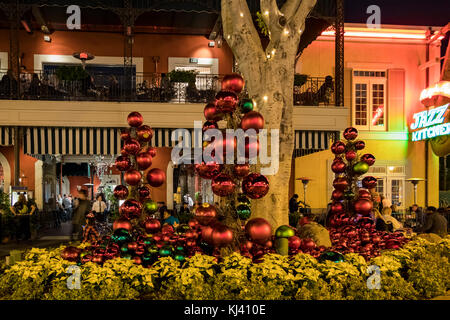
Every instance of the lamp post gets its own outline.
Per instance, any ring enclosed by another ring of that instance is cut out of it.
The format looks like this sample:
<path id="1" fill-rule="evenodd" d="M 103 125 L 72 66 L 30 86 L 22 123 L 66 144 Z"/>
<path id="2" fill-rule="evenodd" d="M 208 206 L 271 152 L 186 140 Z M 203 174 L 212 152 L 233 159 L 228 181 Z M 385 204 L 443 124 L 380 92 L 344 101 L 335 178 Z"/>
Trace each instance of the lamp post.
<path id="1" fill-rule="evenodd" d="M 413 184 L 414 192 L 414 203 L 412 204 L 417 204 L 417 186 L 420 181 L 425 181 L 425 179 L 419 178 L 410 178 L 405 180 L 408 181 L 412 183 Z"/>
<path id="2" fill-rule="evenodd" d="M 87 60 L 91 60 L 95 58 L 94 55 L 91 54 L 87 52 L 75 52 L 77 53 L 73 53 L 73 57 L 77 59 L 81 60 L 83 70 L 84 68 L 85 70 L 85 63 Z"/>
<path id="3" fill-rule="evenodd" d="M 303 185 L 304 195 L 304 203 L 306 207 L 306 201 L 307 187 L 308 183 L 312 180 L 311 178 L 303 177 L 295 179 L 297 180 L 301 180 Z"/>

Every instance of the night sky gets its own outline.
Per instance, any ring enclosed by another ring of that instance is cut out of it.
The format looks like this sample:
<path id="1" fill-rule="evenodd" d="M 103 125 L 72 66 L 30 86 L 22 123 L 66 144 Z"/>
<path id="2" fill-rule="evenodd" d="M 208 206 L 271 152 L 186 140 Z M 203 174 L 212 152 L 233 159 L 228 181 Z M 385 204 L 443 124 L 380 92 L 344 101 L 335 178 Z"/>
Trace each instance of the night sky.
<path id="1" fill-rule="evenodd" d="M 366 23 L 368 16 L 366 13 L 367 7 L 371 5 L 378 5 L 381 10 L 381 24 L 413 25 L 428 26 L 443 26 L 450 22 L 450 0 L 345 0 L 345 21 L 351 23 Z"/>

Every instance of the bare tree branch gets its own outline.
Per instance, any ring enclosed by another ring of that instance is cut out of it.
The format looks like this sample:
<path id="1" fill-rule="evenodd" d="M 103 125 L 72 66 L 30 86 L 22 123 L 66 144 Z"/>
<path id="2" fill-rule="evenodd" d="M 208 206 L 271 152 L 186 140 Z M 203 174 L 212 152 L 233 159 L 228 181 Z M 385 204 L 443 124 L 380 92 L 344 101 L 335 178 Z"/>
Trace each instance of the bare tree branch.
<path id="1" fill-rule="evenodd" d="M 306 19 L 309 14 L 317 3 L 317 0 L 302 0 L 297 10 L 290 20 L 289 23 L 292 27 L 292 28 L 298 32 L 298 30 L 304 30 L 305 22 Z"/>
<path id="2" fill-rule="evenodd" d="M 285 16 L 288 21 L 293 15 L 294 15 L 298 8 L 302 0 L 287 0 L 284 4 L 281 9 L 281 14 L 282 12 Z"/>
<path id="3" fill-rule="evenodd" d="M 269 36 L 275 35 L 281 32 L 284 27 L 286 20 L 283 15 L 280 11 L 277 5 L 276 0 L 260 0 L 260 4 L 262 17 L 264 21 L 268 27 L 269 31 Z"/>

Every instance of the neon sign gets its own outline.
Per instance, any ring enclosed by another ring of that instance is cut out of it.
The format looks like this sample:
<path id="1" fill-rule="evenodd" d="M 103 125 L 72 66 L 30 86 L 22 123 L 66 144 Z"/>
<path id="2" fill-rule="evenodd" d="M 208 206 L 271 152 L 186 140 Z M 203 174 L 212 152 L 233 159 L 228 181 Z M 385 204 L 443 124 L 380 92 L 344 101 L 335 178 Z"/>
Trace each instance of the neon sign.
<path id="1" fill-rule="evenodd" d="M 379 106 L 376 110 L 374 115 L 373 117 L 372 124 L 375 125 L 376 125 L 378 121 L 383 115 L 383 106 Z"/>
<path id="2" fill-rule="evenodd" d="M 412 141 L 418 141 L 433 138 L 439 136 L 446 135 L 450 134 L 450 123 L 444 123 L 445 119 L 444 116 L 450 104 L 446 104 L 446 105 L 426 111 L 419 112 L 413 115 L 415 122 L 410 125 L 411 130 L 422 129 L 417 131 L 412 132 Z"/>
<path id="3" fill-rule="evenodd" d="M 448 81 L 441 81 L 432 87 L 425 89 L 421 92 L 420 99 L 421 102 L 423 103 L 427 100 L 437 96 L 441 96 L 450 97 L 450 82 Z"/>

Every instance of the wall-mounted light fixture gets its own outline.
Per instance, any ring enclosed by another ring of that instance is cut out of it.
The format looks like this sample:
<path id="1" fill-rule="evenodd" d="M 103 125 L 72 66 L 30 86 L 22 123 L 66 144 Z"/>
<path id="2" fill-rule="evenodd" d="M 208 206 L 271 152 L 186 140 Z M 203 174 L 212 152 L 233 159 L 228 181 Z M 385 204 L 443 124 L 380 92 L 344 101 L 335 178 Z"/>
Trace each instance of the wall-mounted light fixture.
<path id="1" fill-rule="evenodd" d="M 215 41 L 209 41 L 208 46 L 211 47 L 215 47 Z"/>
<path id="2" fill-rule="evenodd" d="M 44 35 L 44 41 L 49 42 L 51 42 L 51 37 L 48 35 Z"/>

